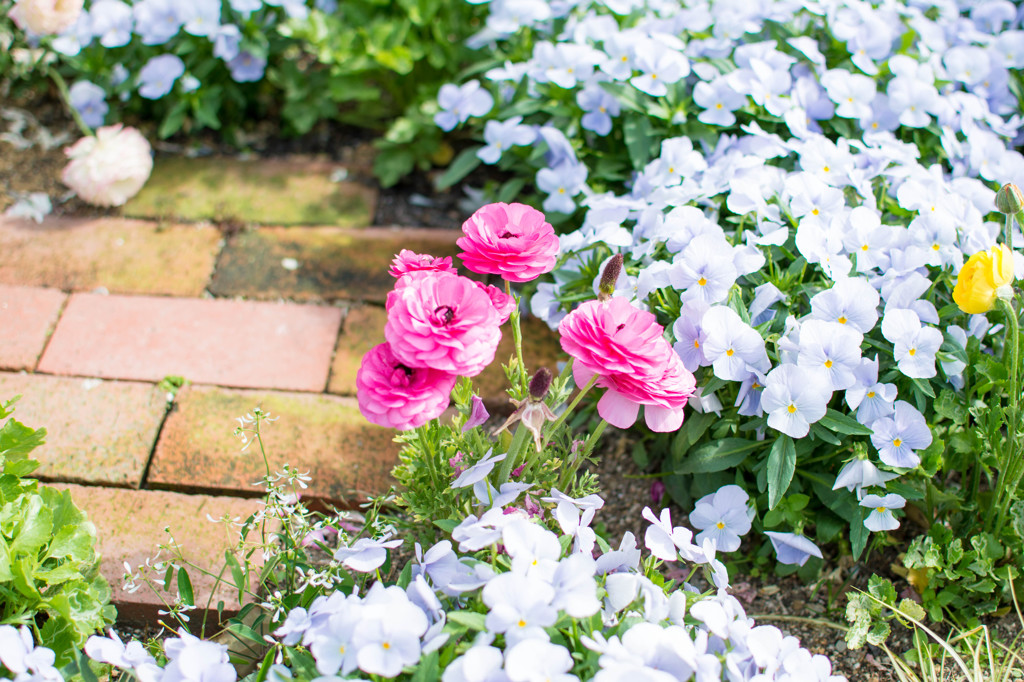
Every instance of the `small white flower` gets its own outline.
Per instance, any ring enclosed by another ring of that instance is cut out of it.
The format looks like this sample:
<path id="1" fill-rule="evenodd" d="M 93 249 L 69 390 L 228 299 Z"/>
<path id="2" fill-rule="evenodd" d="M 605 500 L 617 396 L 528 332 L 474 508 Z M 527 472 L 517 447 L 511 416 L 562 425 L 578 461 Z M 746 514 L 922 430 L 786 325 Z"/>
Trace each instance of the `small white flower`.
<path id="1" fill-rule="evenodd" d="M 859 505 L 873 509 L 864 522 L 865 527 L 874 532 L 895 530 L 901 525 L 892 513 L 892 509 L 901 509 L 906 505 L 906 500 L 898 494 L 890 493 L 883 497 L 874 494 L 866 495 L 861 501 Z"/>

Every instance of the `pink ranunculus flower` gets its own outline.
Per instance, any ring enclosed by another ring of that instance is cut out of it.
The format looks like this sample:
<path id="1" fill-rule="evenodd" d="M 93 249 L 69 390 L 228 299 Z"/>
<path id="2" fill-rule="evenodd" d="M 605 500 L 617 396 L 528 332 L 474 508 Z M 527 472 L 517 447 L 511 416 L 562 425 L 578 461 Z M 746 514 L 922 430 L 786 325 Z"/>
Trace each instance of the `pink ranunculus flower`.
<path id="1" fill-rule="evenodd" d="M 638 309 L 623 297 L 613 297 L 605 301 L 593 300 L 584 303 L 574 310 L 561 321 L 558 328 L 562 349 L 575 359 L 575 364 L 603 376 L 618 374 L 649 376 L 662 373 L 668 360 L 666 355 L 674 353 L 663 337 L 663 329 L 653 314 Z"/>
<path id="2" fill-rule="evenodd" d="M 516 301 L 514 297 L 505 293 L 504 291 L 492 285 L 485 285 L 478 282 L 478 286 L 487 294 L 495 308 L 498 312 L 500 317 L 500 324 L 504 324 L 509 318 L 511 314 L 516 308 Z"/>
<path id="3" fill-rule="evenodd" d="M 401 430 L 416 428 L 441 415 L 449 404 L 451 391 L 458 379 L 456 375 L 424 367 L 409 367 L 396 358 L 387 343 L 382 343 L 372 349 L 364 356 L 356 378 L 358 404 L 361 412 L 372 423 Z"/>
<path id="4" fill-rule="evenodd" d="M 649 376 L 615 373 L 599 375 L 596 386 L 608 389 L 597 404 L 598 414 L 611 425 L 625 429 L 633 425 L 638 417 L 640 407 L 644 406 L 644 418 L 648 427 L 654 432 L 670 432 L 678 430 L 684 421 L 684 409 L 695 388 L 695 378 L 683 365 L 680 358 L 665 341 L 665 363 L 661 372 Z M 574 379 L 580 387 L 585 385 L 595 373 L 574 362 Z"/>
<path id="5" fill-rule="evenodd" d="M 427 367 L 453 374 L 474 377 L 492 362 L 500 339 L 500 315 L 484 290 L 468 278 L 442 271 L 419 271 L 404 275 L 388 295 L 386 303 L 388 318 L 385 328 L 385 336 L 395 356 L 409 367 Z"/>
<path id="6" fill-rule="evenodd" d="M 389 273 L 393 277 L 398 278 L 410 272 L 436 270 L 449 272 L 453 274 L 458 274 L 457 270 L 452 263 L 452 257 L 436 257 L 426 254 L 419 254 L 407 249 L 403 249 L 394 258 Z"/>
<path id="7" fill-rule="evenodd" d="M 17 0 L 9 13 L 10 17 L 19 28 L 38 35 L 49 35 L 62 33 L 77 21 L 83 9 L 83 0 Z"/>
<path id="8" fill-rule="evenodd" d="M 139 191 L 148 179 L 153 166 L 150 145 L 137 129 L 117 124 L 97 129 L 95 136 L 84 137 L 64 151 L 70 160 L 62 175 L 63 182 L 87 202 L 99 206 L 120 206 Z"/>
<path id="9" fill-rule="evenodd" d="M 532 280 L 554 268 L 558 257 L 559 241 L 551 225 L 545 221 L 543 213 L 527 205 L 515 203 L 492 203 L 479 209 L 461 226 L 466 236 L 457 240 L 457 245 L 465 251 L 459 256 L 470 271 L 485 274 L 496 274 L 511 282 L 524 282 Z"/>

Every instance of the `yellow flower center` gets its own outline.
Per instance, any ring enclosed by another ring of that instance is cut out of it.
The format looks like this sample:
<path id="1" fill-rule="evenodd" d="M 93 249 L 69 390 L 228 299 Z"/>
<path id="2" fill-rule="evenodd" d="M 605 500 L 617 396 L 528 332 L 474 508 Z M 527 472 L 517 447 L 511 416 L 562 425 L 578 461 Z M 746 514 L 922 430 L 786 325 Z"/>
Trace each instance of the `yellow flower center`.
<path id="1" fill-rule="evenodd" d="M 833 364 L 833 363 L 830 359 L 825 361 L 824 366 L 827 368 L 831 368 Z"/>
<path id="2" fill-rule="evenodd" d="M 868 251 L 869 249 L 869 245 L 867 244 L 865 244 L 861 246 L 863 252 L 864 251 Z"/>
<path id="3" fill-rule="evenodd" d="M 912 356 L 916 355 L 916 350 L 915 348 L 911 348 L 908 352 L 909 355 Z"/>
<path id="4" fill-rule="evenodd" d="M 566 190 L 564 190 L 566 189 L 561 187 L 558 189 L 558 193 L 560 194 L 564 194 Z"/>
<path id="5" fill-rule="evenodd" d="M 897 438 L 893 440 L 893 446 L 899 448 L 897 447 L 901 447 L 902 443 L 902 439 Z"/>
<path id="6" fill-rule="evenodd" d="M 707 284 L 707 280 L 702 276 L 698 281 L 699 286 L 704 286 Z"/>
<path id="7" fill-rule="evenodd" d="M 729 357 L 733 356 L 734 354 L 734 350 L 730 348 L 726 351 L 726 355 Z"/>
<path id="8" fill-rule="evenodd" d="M 388 650 L 391 648 L 390 643 L 385 641 L 385 642 L 382 643 L 382 647 L 384 650 Z"/>
<path id="9" fill-rule="evenodd" d="M 873 391 L 869 391 L 867 394 L 867 397 L 870 398 L 874 398 L 876 394 L 877 393 Z"/>
<path id="10" fill-rule="evenodd" d="M 699 348 L 700 346 L 699 340 L 695 339 L 694 342 L 694 348 Z"/>
<path id="11" fill-rule="evenodd" d="M 823 167 L 824 172 L 830 172 L 831 168 L 827 165 Z"/>
<path id="12" fill-rule="evenodd" d="M 524 619 L 519 619 L 521 620 L 517 622 L 518 627 L 522 628 L 526 627 L 527 623 Z"/>
<path id="13" fill-rule="evenodd" d="M 845 316 L 841 316 L 836 320 L 841 324 L 846 324 L 848 320 Z"/>
<path id="14" fill-rule="evenodd" d="M 788 412 L 791 414 L 795 413 L 797 410 L 795 404 L 790 404 L 787 408 Z"/>
<path id="15" fill-rule="evenodd" d="M 818 216 L 820 212 L 819 209 L 815 208 L 810 212 L 815 216 Z"/>
<path id="16" fill-rule="evenodd" d="M 716 105 L 716 109 L 720 110 L 724 108 L 722 103 L 717 103 Z"/>
<path id="17" fill-rule="evenodd" d="M 875 510 L 876 512 L 883 513 L 887 510 L 886 509 L 885 507 L 876 507 Z"/>
<path id="18" fill-rule="evenodd" d="M 719 521 L 716 525 L 717 528 L 720 529 L 720 530 L 725 528 L 725 526 L 724 522 Z"/>

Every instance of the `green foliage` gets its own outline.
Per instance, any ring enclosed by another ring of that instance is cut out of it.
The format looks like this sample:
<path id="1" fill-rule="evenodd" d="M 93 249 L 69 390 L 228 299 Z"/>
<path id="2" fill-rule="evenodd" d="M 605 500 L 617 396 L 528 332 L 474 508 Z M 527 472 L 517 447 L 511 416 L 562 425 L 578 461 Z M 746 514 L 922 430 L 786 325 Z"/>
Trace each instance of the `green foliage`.
<path id="1" fill-rule="evenodd" d="M 111 590 L 99 572 L 99 558 L 95 551 L 96 536 L 95 527 L 73 503 L 69 492 L 39 485 L 37 481 L 26 477 L 39 466 L 28 454 L 44 442 L 46 429 L 32 429 L 10 417 L 13 401 L 0 404 L 0 419 L 8 419 L 0 429 L 0 623 L 30 626 L 37 640 L 56 652 L 58 667 L 70 663 L 88 636 L 112 623 L 116 614 L 109 602 Z"/>
<path id="2" fill-rule="evenodd" d="M 856 592 L 850 595 L 847 605 L 846 614 L 850 627 L 846 635 L 846 642 L 850 648 L 859 648 L 866 644 L 877 646 L 882 645 L 890 634 L 891 622 L 894 618 L 901 624 L 909 627 L 910 623 L 903 614 L 919 621 L 925 615 L 923 610 L 914 600 L 902 599 L 897 606 L 897 592 L 889 580 L 873 575 L 869 580 L 867 592 Z"/>

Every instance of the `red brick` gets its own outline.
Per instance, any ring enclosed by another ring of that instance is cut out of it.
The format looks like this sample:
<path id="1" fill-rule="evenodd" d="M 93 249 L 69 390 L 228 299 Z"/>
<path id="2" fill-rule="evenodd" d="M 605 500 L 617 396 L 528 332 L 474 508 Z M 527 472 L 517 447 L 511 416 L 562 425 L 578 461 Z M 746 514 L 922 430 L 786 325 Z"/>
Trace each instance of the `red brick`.
<path id="1" fill-rule="evenodd" d="M 58 290 L 28 287 L 7 286 L 0 284 L 0 369 L 33 370 L 67 296 Z"/>
<path id="2" fill-rule="evenodd" d="M 158 551 L 158 545 L 169 545 L 173 536 L 186 561 L 214 574 L 218 574 L 224 563 L 224 552 L 237 544 L 238 527 L 210 521 L 207 516 L 217 519 L 227 516 L 244 520 L 261 506 L 258 500 L 185 494 L 163 491 L 118 489 L 59 484 L 53 487 L 68 488 L 75 504 L 85 511 L 96 527 L 101 558 L 101 572 L 111 585 L 113 603 L 118 607 L 118 621 L 154 623 L 159 617 L 157 613 L 177 594 L 176 581 L 172 585 L 170 594 L 162 590 L 163 571 L 148 570 L 157 592 L 141 581 L 137 581 L 138 589 L 133 592 L 124 590 L 124 563 L 128 563 L 135 572 L 149 560 L 153 562 L 175 558 L 169 550 Z M 224 582 L 215 588 L 215 580 L 199 570 L 189 569 L 196 605 L 204 610 L 208 602 L 214 614 L 210 624 L 216 626 L 216 603 L 222 600 L 228 613 L 239 610 L 237 589 Z M 190 626 L 202 620 L 202 613 L 192 612 Z M 252 560 L 261 561 L 261 555 L 256 551 Z M 231 571 L 225 571 L 226 581 L 231 581 Z"/>
<path id="3" fill-rule="evenodd" d="M 380 307 L 365 305 L 351 307 L 345 316 L 342 333 L 339 337 L 332 364 L 330 379 L 327 392 L 344 395 L 355 395 L 356 390 L 355 378 L 362 359 L 368 350 L 385 341 L 383 332 L 387 317 L 385 310 Z"/>
<path id="4" fill-rule="evenodd" d="M 266 468 L 258 446 L 254 444 L 242 451 L 242 441 L 232 433 L 239 424 L 236 418 L 251 412 L 257 404 L 277 420 L 260 427 L 270 468 L 276 472 L 285 464 L 310 474 L 312 480 L 304 495 L 349 505 L 385 491 L 391 483 L 390 471 L 397 461 L 398 446 L 393 442 L 396 431 L 379 427 L 365 421 L 352 398 L 267 391 L 234 391 L 211 387 L 190 386 L 178 394 L 175 408 L 165 423 L 150 467 L 147 486 L 193 491 L 252 495 L 261 490 L 253 484 L 265 476 Z"/>
<path id="5" fill-rule="evenodd" d="M 38 371 L 57 374 L 158 381 L 166 376 L 181 376 L 192 382 L 239 387 L 260 387 L 323 392 L 343 311 L 336 308 L 291 304 L 73 294 L 38 366 Z"/>
<path id="6" fill-rule="evenodd" d="M 166 410 L 166 395 L 152 384 L 21 374 L 0 373 L 0 401 L 19 395 L 23 396 L 15 405 L 14 418 L 28 426 L 47 429 L 47 442 L 32 453 L 42 464 L 35 474 L 44 479 L 124 486 L 139 487 Z"/>
<path id="7" fill-rule="evenodd" d="M 71 218 L 48 218 L 40 225 L 26 221 L 0 218 L 0 283 L 51 287 L 77 291 L 92 290 L 102 287 L 112 293 L 123 293 L 198 296 L 203 292 L 209 280 L 221 242 L 221 234 L 214 227 L 173 225 L 116 218 L 79 219 Z"/>

